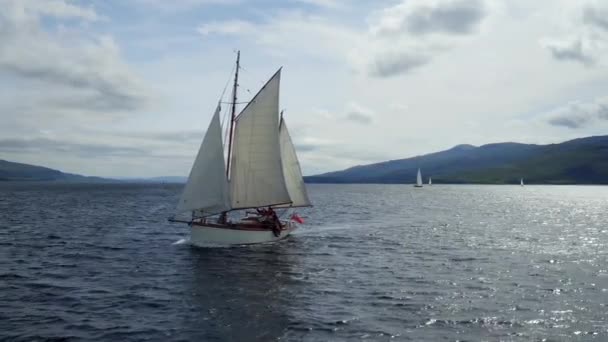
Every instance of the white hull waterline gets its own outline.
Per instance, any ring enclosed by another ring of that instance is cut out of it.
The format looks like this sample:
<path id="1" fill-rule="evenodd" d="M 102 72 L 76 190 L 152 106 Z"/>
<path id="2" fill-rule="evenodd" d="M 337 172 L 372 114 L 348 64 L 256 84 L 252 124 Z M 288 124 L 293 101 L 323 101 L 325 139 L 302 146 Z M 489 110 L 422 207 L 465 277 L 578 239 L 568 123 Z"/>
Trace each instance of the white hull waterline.
<path id="1" fill-rule="evenodd" d="M 290 235 L 296 228 L 296 223 L 290 222 L 284 225 L 279 234 L 267 229 L 242 229 L 241 227 L 227 228 L 223 228 L 194 224 L 191 227 L 191 244 L 200 247 L 219 245 L 235 245 L 254 244 L 279 241 Z"/>

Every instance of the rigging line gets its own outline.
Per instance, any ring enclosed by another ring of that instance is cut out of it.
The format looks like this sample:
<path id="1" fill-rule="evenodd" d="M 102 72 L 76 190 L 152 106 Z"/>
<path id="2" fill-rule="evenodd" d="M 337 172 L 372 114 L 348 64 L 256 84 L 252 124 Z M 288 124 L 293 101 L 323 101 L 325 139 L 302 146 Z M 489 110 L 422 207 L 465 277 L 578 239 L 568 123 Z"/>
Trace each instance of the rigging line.
<path id="1" fill-rule="evenodd" d="M 221 94 L 220 98 L 220 102 L 221 102 L 221 98 L 222 100 L 224 96 L 227 89 L 227 87 L 232 79 L 232 75 L 236 67 L 234 64 L 232 68 L 231 67 L 230 75 Z"/>

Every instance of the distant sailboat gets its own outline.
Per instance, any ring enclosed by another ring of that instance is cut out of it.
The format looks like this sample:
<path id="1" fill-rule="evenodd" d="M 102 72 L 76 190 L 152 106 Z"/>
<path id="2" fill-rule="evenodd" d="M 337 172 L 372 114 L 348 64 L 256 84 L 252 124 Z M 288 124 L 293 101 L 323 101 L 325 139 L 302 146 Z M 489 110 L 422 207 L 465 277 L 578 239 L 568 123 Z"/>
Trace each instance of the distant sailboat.
<path id="1" fill-rule="evenodd" d="M 524 185 L 524 182 L 522 177 L 520 180 L 520 184 L 523 188 Z"/>
<path id="2" fill-rule="evenodd" d="M 428 186 L 432 185 L 432 179 L 433 178 L 429 177 L 428 185 L 430 185 Z"/>
<path id="3" fill-rule="evenodd" d="M 295 150 L 284 119 L 279 117 L 279 94 L 281 69 L 278 70 L 237 116 L 236 111 L 240 51 L 237 56 L 232 98 L 229 134 L 226 143 L 222 142 L 222 128 L 220 122 L 220 106 L 218 105 L 205 135 L 177 207 L 177 214 L 192 213 L 189 220 L 170 219 L 170 221 L 187 223 L 191 228 L 191 243 L 200 246 L 215 244 L 247 244 L 274 241 L 287 237 L 296 227 L 296 223 L 303 223 L 302 219 L 295 214 L 281 220 L 273 209 L 311 206 L 306 190 Z M 255 212 L 245 212 L 243 219 L 232 221 L 228 216 L 229 212 L 254 208 Z M 226 163 L 224 157 L 225 145 L 228 145 Z"/>
<path id="4" fill-rule="evenodd" d="M 413 186 L 418 187 L 423 187 L 422 180 L 421 171 L 419 167 L 417 174 L 417 180 L 415 185 Z"/>

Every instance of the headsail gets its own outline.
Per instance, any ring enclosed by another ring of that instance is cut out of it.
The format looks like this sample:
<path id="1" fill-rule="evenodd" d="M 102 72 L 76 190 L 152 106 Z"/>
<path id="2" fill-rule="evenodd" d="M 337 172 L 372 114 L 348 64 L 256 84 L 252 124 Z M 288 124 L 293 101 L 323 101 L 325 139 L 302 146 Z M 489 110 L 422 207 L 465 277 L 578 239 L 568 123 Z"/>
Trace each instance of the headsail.
<path id="1" fill-rule="evenodd" d="M 285 181 L 290 198 L 292 202 L 290 206 L 294 207 L 311 206 L 307 193 L 296 152 L 284 119 L 280 123 L 279 133 L 280 139 L 281 157 Z"/>
<path id="2" fill-rule="evenodd" d="M 256 95 L 236 118 L 230 172 L 231 202 L 234 209 L 255 207 L 291 203 L 284 176 L 279 143 L 279 91 L 281 70 L 279 70 Z"/>
<path id="3" fill-rule="evenodd" d="M 177 213 L 188 211 L 199 210 L 209 213 L 217 213 L 223 211 L 230 210 L 230 204 L 227 179 L 225 173 L 225 166 L 222 139 L 222 133 L 219 115 L 220 113 L 220 106 L 218 105 L 204 138 L 192 168 L 186 185 L 177 206 Z"/>

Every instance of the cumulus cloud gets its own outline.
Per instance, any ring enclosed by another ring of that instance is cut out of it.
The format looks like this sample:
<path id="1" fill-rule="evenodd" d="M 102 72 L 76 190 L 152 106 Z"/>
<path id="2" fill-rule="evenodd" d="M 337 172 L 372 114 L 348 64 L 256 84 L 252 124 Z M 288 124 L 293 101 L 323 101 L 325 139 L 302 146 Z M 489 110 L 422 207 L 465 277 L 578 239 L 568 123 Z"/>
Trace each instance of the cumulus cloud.
<path id="1" fill-rule="evenodd" d="M 377 24 L 372 27 L 372 32 L 376 34 L 401 34 L 405 31 L 415 35 L 423 35 L 432 33 L 453 34 L 459 35 L 472 33 L 476 28 L 485 15 L 485 5 L 483 1 L 479 0 L 448 0 L 434 1 L 408 0 L 389 8 L 383 10 Z"/>
<path id="2" fill-rule="evenodd" d="M 423 66 L 431 61 L 431 56 L 418 54 L 406 50 L 402 51 L 389 50 L 389 51 L 379 53 L 368 62 L 367 68 L 369 75 L 377 77 L 390 77 L 409 72 L 414 69 Z"/>
<path id="3" fill-rule="evenodd" d="M 486 0 L 404 0 L 400 4 L 382 9 L 371 15 L 369 19 L 370 24 L 363 28 L 346 26 L 324 18 L 299 11 L 281 12 L 264 22 L 253 22 L 240 20 L 213 21 L 201 24 L 197 31 L 204 36 L 215 35 L 229 35 L 255 42 L 260 46 L 267 47 L 269 52 L 273 54 L 290 51 L 348 62 L 356 71 L 369 76 L 382 78 L 405 74 L 430 62 L 433 56 L 437 55 L 458 44 L 464 37 L 476 33 L 476 29 L 487 14 Z"/>
<path id="4" fill-rule="evenodd" d="M 542 44 L 548 49 L 549 49 L 553 57 L 558 60 L 579 62 L 585 65 L 590 66 L 595 63 L 594 57 L 587 41 L 582 37 L 578 37 L 573 39 L 555 40 L 548 40 Z"/>
<path id="5" fill-rule="evenodd" d="M 359 63 L 368 75 L 382 78 L 405 74 L 432 61 L 433 57 L 457 45 L 462 38 L 476 33 L 478 27 L 487 14 L 487 6 L 484 0 L 435 0 L 431 1 L 415 0 L 407 0 L 378 12 L 369 28 L 365 44 L 370 46 L 370 53 L 363 56 L 364 61 Z"/>
<path id="6" fill-rule="evenodd" d="M 573 102 L 554 110 L 547 115 L 546 120 L 550 125 L 564 127 L 572 129 L 587 127 L 600 122 L 608 122 L 608 97 L 603 97 L 590 102 Z"/>
<path id="7" fill-rule="evenodd" d="M 546 38 L 541 40 L 541 45 L 548 49 L 554 59 L 562 61 L 568 61 L 577 62 L 589 67 L 600 63 L 601 60 L 605 58 L 606 47 L 608 44 L 608 7 L 601 7 L 585 4 L 577 8 L 578 15 L 576 20 L 570 23 L 572 27 L 570 35 L 554 38 Z"/>
<path id="8" fill-rule="evenodd" d="M 147 89 L 139 78 L 122 60 L 119 49 L 114 40 L 108 36 L 102 36 L 87 38 L 76 31 L 66 30 L 49 30 L 46 24 L 41 23 L 46 18 L 52 18 L 56 20 L 73 19 L 84 21 L 94 21 L 100 18 L 91 8 L 79 7 L 61 0 L 41 1 L 31 1 L 9 0 L 4 2 L 0 17 L 0 70 L 23 80 L 29 80 L 37 87 L 51 87 L 55 90 L 59 87 L 64 89 L 64 97 L 54 99 L 52 104 L 59 108 L 74 109 L 110 111 L 130 111 L 144 107 L 148 98 Z M 29 95 L 38 97 L 41 92 L 34 91 Z"/>
<path id="9" fill-rule="evenodd" d="M 589 6 L 583 10 L 583 22 L 590 25 L 597 27 L 603 30 L 608 31 L 608 8 L 601 8 Z"/>

